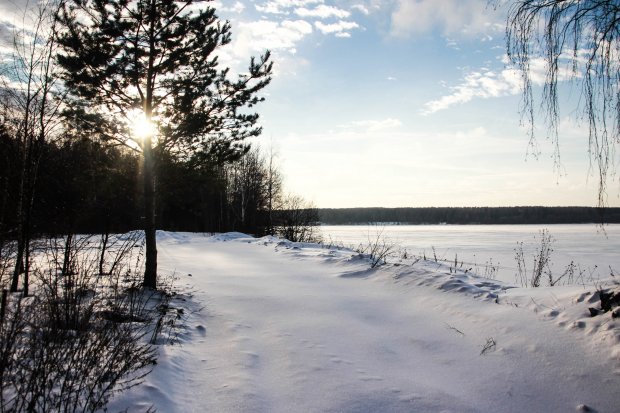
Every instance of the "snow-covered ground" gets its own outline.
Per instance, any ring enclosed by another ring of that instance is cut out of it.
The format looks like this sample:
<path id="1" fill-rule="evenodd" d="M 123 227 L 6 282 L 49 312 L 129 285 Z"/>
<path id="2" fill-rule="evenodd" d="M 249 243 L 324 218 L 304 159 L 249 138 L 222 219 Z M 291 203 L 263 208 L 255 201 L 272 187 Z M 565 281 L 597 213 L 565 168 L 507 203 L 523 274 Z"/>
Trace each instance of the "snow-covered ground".
<path id="1" fill-rule="evenodd" d="M 549 268 L 556 277 L 560 276 L 572 261 L 583 273 L 582 278 L 590 281 L 608 277 L 611 271 L 620 272 L 620 224 L 608 224 L 603 227 L 595 224 L 567 224 L 531 225 L 339 225 L 318 227 L 325 243 L 331 242 L 354 246 L 365 245 L 379 234 L 395 246 L 397 252 L 407 251 L 408 255 L 425 255 L 430 258 L 435 256 L 445 262 L 462 262 L 466 268 L 471 268 L 477 273 L 510 283 L 521 283 L 517 279 L 517 263 L 515 259 L 516 250 L 522 248 L 528 271 L 531 272 L 535 254 L 539 252 L 541 247 L 541 230 L 547 230 L 551 240 L 551 248 Z"/>
<path id="2" fill-rule="evenodd" d="M 449 267 L 434 263 L 392 264 L 370 269 L 368 260 L 349 250 L 326 249 L 314 244 L 295 244 L 270 237 L 255 240 L 237 232 L 211 237 L 194 234 L 161 232 L 158 240 L 160 270 L 177 274 L 180 293 L 171 304 L 184 307 L 186 316 L 176 345 L 160 345 L 158 364 L 142 385 L 118 396 L 109 407 L 109 411 L 144 411 L 151 405 L 159 412 L 521 412 L 620 411 L 620 319 L 613 319 L 610 313 L 590 318 L 587 307 L 598 307 L 595 287 L 566 287 L 522 289 L 462 273 L 451 274 Z"/>

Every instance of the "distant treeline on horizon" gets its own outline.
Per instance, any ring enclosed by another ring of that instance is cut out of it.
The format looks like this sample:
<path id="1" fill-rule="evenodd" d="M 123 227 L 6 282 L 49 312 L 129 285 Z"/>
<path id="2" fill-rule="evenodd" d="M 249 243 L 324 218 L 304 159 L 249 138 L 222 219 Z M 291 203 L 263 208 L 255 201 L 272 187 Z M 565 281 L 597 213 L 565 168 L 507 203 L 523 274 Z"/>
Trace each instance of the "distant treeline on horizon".
<path id="1" fill-rule="evenodd" d="M 425 224 L 566 224 L 589 223 L 620 223 L 620 208 L 566 207 L 521 206 L 523 207 L 442 207 L 406 208 L 318 208 L 319 216 L 321 224 L 334 225 L 379 223 L 408 224 L 412 225 Z"/>

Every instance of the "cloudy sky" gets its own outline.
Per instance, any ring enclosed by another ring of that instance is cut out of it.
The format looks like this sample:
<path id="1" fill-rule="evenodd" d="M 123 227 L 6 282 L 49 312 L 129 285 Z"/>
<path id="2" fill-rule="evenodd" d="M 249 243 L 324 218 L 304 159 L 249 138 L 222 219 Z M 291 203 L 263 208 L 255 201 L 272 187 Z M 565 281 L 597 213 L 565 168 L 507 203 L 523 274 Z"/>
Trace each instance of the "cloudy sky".
<path id="1" fill-rule="evenodd" d="M 405 206 L 596 205 L 597 179 L 590 174 L 587 129 L 568 115 L 574 114 L 572 105 L 564 106 L 561 134 L 561 168 L 554 168 L 552 145 L 541 130 L 537 157 L 529 155 L 527 131 L 520 126 L 519 74 L 505 64 L 504 11 L 487 7 L 487 0 L 257 0 L 219 1 L 219 15 L 232 21 L 234 42 L 229 47 L 229 61 L 247 62 L 247 56 L 260 54 L 266 47 L 275 53 L 276 75 L 267 92 L 267 100 L 260 108 L 264 132 L 260 142 L 277 150 L 288 189 L 307 197 L 320 207 Z M 611 184 L 608 204 L 619 205 L 617 185 Z"/>
<path id="2" fill-rule="evenodd" d="M 540 130 L 536 156 L 529 155 L 527 131 L 520 125 L 519 74 L 506 65 L 503 11 L 487 7 L 488 0 L 221 0 L 213 2 L 220 17 L 231 20 L 234 41 L 222 51 L 222 61 L 234 67 L 248 64 L 250 55 L 258 56 L 267 48 L 273 52 L 276 72 L 272 83 L 266 90 L 267 100 L 259 108 L 264 132 L 259 144 L 276 150 L 287 189 L 314 202 L 318 207 L 406 206 L 596 205 L 597 177 L 590 175 L 587 129 L 574 119 L 572 106 L 566 105 L 562 114 L 560 169 L 553 166 L 553 147 Z M 617 181 L 610 186 L 608 205 L 620 206 Z M 0 0 L 0 15 L 14 4 L 15 0 Z"/>

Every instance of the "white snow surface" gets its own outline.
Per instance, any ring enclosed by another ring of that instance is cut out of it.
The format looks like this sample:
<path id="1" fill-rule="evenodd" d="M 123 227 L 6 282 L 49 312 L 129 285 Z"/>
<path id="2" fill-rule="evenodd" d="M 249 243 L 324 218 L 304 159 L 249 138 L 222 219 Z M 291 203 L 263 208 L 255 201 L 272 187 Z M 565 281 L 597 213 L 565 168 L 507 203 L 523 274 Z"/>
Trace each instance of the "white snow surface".
<path id="1" fill-rule="evenodd" d="M 109 405 L 109 411 L 143 412 L 151 406 L 159 412 L 566 412 L 577 411 L 620 412 L 620 319 L 613 319 L 610 313 L 589 317 L 588 307 L 598 306 L 595 286 L 524 289 L 463 273 L 451 273 L 449 267 L 432 262 L 384 265 L 370 270 L 369 260 L 348 249 L 329 249 L 313 244 L 298 244 L 272 237 L 257 239 L 236 232 L 209 237 L 200 234 L 158 232 L 159 265 L 161 273 L 175 273 L 181 293 L 171 303 L 185 308 L 186 315 L 176 344 L 158 346 L 159 361 L 143 384 L 117 396 Z"/>

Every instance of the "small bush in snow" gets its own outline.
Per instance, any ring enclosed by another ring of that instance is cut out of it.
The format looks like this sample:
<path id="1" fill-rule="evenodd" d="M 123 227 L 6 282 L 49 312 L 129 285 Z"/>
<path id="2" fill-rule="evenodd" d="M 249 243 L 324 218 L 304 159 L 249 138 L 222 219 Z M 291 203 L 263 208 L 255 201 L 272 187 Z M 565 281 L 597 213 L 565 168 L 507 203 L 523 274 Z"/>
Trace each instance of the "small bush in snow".
<path id="1" fill-rule="evenodd" d="M 562 273 L 558 275 L 552 271 L 552 262 L 551 257 L 553 250 L 553 244 L 555 241 L 546 228 L 539 232 L 540 240 L 535 250 L 533 257 L 533 264 L 530 271 L 527 267 L 523 242 L 518 243 L 515 249 L 515 260 L 517 264 L 516 280 L 518 284 L 524 287 L 540 287 L 546 281 L 547 286 L 554 286 L 562 284 L 573 284 L 577 282 L 584 283 L 588 276 L 591 280 L 596 266 L 588 272 L 572 261 L 567 266 Z"/>
<path id="2" fill-rule="evenodd" d="M 367 244 L 360 244 L 356 250 L 361 254 L 367 255 L 371 261 L 371 268 L 374 268 L 379 265 L 386 263 L 386 258 L 396 251 L 397 245 L 387 239 L 383 236 L 383 228 L 375 233 L 372 237 L 369 232 Z"/>
<path id="3" fill-rule="evenodd" d="M 318 243 L 322 240 L 320 234 L 316 230 L 319 219 L 318 211 L 312 204 L 307 202 L 299 196 L 289 195 L 282 202 L 278 210 L 274 212 L 274 225 L 275 233 L 279 236 L 293 242 L 307 242 Z"/>
<path id="4" fill-rule="evenodd" d="M 139 289 L 140 273 L 133 271 L 130 265 L 140 260 L 141 254 L 133 255 L 137 239 L 132 238 L 115 246 L 104 248 L 91 237 L 69 237 L 62 241 L 50 240 L 43 252 L 34 257 L 32 273 L 34 277 L 32 296 L 24 298 L 18 293 L 2 296 L 4 315 L 0 321 L 0 412 L 91 412 L 103 409 L 112 395 L 139 383 L 155 362 L 154 350 L 144 337 L 151 331 L 151 309 L 159 300 L 159 292 Z M 109 269 L 106 275 L 100 274 L 103 267 Z"/>

